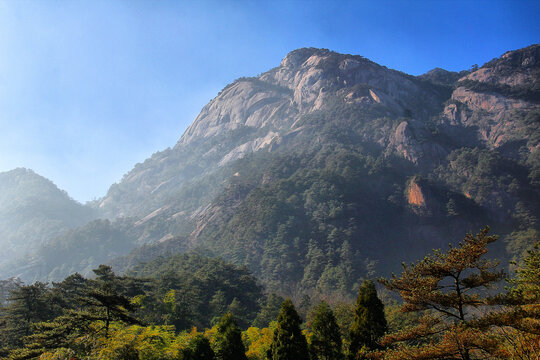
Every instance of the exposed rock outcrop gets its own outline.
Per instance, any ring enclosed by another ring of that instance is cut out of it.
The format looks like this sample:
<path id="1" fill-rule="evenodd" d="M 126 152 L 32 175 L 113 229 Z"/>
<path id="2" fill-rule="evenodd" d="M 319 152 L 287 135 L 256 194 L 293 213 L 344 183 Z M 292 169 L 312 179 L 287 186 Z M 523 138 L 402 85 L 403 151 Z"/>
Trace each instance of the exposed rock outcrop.
<path id="1" fill-rule="evenodd" d="M 390 139 L 385 153 L 390 154 L 396 153 L 412 163 L 423 168 L 428 168 L 440 165 L 445 159 L 449 152 L 447 148 L 437 142 L 433 135 L 425 124 L 421 122 L 413 120 L 403 121 L 398 125 Z"/>
<path id="2" fill-rule="evenodd" d="M 505 53 L 501 58 L 493 60 L 477 70 L 461 78 L 442 114 L 442 123 L 450 128 L 462 128 L 474 133 L 477 139 L 490 148 L 498 148 L 510 142 L 523 140 L 529 136 L 523 132 L 525 127 L 521 120 L 527 112 L 540 109 L 540 45 L 536 45 L 516 51 Z"/>
<path id="3" fill-rule="evenodd" d="M 412 179 L 409 184 L 407 191 L 407 200 L 409 204 L 417 207 L 424 208 L 426 207 L 426 199 L 421 187 L 420 186 L 418 182 L 414 179 Z"/>

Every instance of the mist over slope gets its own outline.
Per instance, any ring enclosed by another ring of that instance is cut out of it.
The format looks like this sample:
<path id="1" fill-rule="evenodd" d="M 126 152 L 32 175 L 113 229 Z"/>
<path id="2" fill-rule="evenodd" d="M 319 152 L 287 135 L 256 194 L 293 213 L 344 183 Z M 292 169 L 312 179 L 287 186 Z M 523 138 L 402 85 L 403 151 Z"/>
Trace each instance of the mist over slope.
<path id="1" fill-rule="evenodd" d="M 8 259 L 26 254 L 29 250 L 45 243 L 50 239 L 69 229 L 83 225 L 96 216 L 95 211 L 78 203 L 69 197 L 67 193 L 59 189 L 49 180 L 27 169 L 20 168 L 0 174 L 0 249 L 0 262 L 4 262 Z"/>
<path id="2" fill-rule="evenodd" d="M 324 49 L 299 49 L 288 54 L 279 66 L 256 77 L 241 78 L 224 88 L 201 112 L 174 147 L 158 152 L 126 174 L 120 183 L 112 185 L 105 197 L 88 205 L 109 222 L 101 220 L 53 238 L 48 245 L 33 252 L 33 267 L 24 258 L 0 268 L 2 277 L 19 275 L 26 279 L 58 280 L 74 271 L 88 272 L 94 264 L 110 261 L 120 270 L 159 255 L 199 248 L 246 266 L 272 291 L 293 295 L 301 293 L 352 294 L 359 278 L 375 272 L 386 274 L 402 261 L 416 259 L 428 250 L 459 240 L 464 233 L 488 224 L 508 241 L 509 253 L 500 252 L 499 256 L 517 256 L 538 237 L 540 166 L 539 148 L 540 134 L 540 45 L 533 46 L 504 54 L 476 70 L 457 73 L 436 69 L 418 77 L 388 69 L 359 56 L 340 54 Z"/>

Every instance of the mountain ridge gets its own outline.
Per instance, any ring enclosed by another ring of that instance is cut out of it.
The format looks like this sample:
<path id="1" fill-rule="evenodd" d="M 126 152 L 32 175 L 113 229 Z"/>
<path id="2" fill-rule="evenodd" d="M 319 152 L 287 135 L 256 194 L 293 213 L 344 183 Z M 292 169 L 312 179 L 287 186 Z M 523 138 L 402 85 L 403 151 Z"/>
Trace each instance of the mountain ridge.
<path id="1" fill-rule="evenodd" d="M 427 248 L 440 247 L 489 222 L 511 245 L 509 255 L 500 250 L 502 256 L 517 256 L 538 236 L 538 185 L 540 177 L 539 134 L 539 107 L 534 98 L 538 88 L 539 44 L 504 55 L 477 69 L 456 73 L 436 69 L 417 77 L 381 66 L 360 56 L 339 54 L 325 49 L 298 49 L 288 54 L 278 66 L 256 77 L 236 79 L 209 102 L 173 147 L 157 153 L 134 168 L 101 199 L 91 204 L 93 209 L 113 221 L 77 229 L 60 241 L 67 250 L 76 252 L 77 237 L 90 240 L 94 227 L 105 245 L 116 235 L 132 254 L 112 262 L 122 271 L 138 260 L 149 261 L 153 256 L 201 248 L 250 268 L 269 289 L 286 295 L 310 292 L 345 294 L 353 292 L 356 280 L 375 270 L 383 273 L 392 270 L 390 264 L 415 258 Z M 41 270 L 38 279 L 53 280 L 70 270 L 88 269 L 91 264 L 80 255 L 74 264 Z M 121 253 L 103 251 L 91 261 L 108 261 Z M 383 254 L 376 244 L 382 242 L 393 251 Z M 493 83 L 500 72 L 502 86 L 485 86 Z M 35 276 L 35 270 L 25 269 L 25 276 Z"/>

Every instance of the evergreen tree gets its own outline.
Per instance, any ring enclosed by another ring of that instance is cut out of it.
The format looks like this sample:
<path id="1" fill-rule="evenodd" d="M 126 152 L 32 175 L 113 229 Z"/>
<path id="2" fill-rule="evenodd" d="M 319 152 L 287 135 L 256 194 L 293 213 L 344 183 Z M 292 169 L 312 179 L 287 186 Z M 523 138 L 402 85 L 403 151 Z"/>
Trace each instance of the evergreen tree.
<path id="1" fill-rule="evenodd" d="M 187 348 L 183 352 L 183 356 L 182 360 L 215 360 L 215 354 L 210 345 L 209 339 L 200 334 L 194 337 L 190 342 Z"/>
<path id="2" fill-rule="evenodd" d="M 247 328 L 249 326 L 249 322 L 245 317 L 245 316 L 247 312 L 245 307 L 241 304 L 239 300 L 235 297 L 231 303 L 228 307 L 227 312 L 231 313 L 233 315 L 237 322 L 239 326 L 243 328 Z"/>
<path id="3" fill-rule="evenodd" d="M 412 312 L 423 314 L 416 326 L 386 336 L 383 340 L 384 345 L 397 344 L 396 348 L 387 351 L 386 357 L 393 359 L 409 358 L 414 353 L 415 358 L 428 359 L 457 359 L 468 360 L 480 358 L 492 358 L 499 349 L 499 344 L 488 330 L 493 314 L 500 311 L 500 305 L 490 312 L 490 296 L 486 289 L 498 282 L 504 277 L 504 273 L 497 270 L 498 262 L 487 260 L 483 258 L 487 251 L 487 245 L 495 241 L 497 236 L 488 236 L 489 227 L 487 227 L 475 235 L 468 233 L 458 247 L 451 247 L 447 252 L 437 251 L 420 261 L 409 266 L 405 265 L 401 276 L 379 281 L 389 289 L 400 293 L 404 303 L 400 310 L 405 313 Z M 418 339 L 423 341 L 418 345 Z"/>
<path id="4" fill-rule="evenodd" d="M 129 324 L 136 324 L 140 322 L 131 314 L 136 308 L 123 293 L 125 288 L 122 282 L 123 278 L 116 276 L 109 266 L 100 265 L 98 269 L 94 270 L 97 276 L 96 280 L 87 280 L 76 274 L 69 277 L 61 283 L 54 284 L 52 292 L 52 298 L 57 305 L 66 306 L 64 313 L 53 320 L 46 319 L 35 321 L 32 325 L 36 332 L 24 339 L 25 349 L 11 355 L 14 359 L 23 359 L 30 355 L 60 348 L 77 348 L 75 339 L 85 335 L 91 334 L 96 331 L 91 325 L 97 321 L 101 321 L 104 325 L 98 332 L 104 332 L 105 337 L 108 337 L 109 328 L 112 321 L 119 321 Z"/>
<path id="5" fill-rule="evenodd" d="M 331 309 L 326 302 L 323 301 L 319 304 L 314 313 L 313 320 L 311 325 L 312 333 L 310 348 L 311 356 L 313 360 L 338 360 L 343 358 L 342 349 L 342 341 L 340 333 L 340 329 L 336 321 L 336 319 Z"/>
<path id="6" fill-rule="evenodd" d="M 503 310 L 491 313 L 474 323 L 485 332 L 494 328 L 494 335 L 498 337 L 501 345 L 501 351 L 506 358 L 517 359 L 532 359 L 537 360 L 540 353 L 540 254 L 539 243 L 534 246 L 516 269 L 516 277 L 508 281 L 513 285 L 506 294 L 500 294 L 490 299 L 490 304 L 504 306 Z"/>
<path id="7" fill-rule="evenodd" d="M 69 310 L 63 315 L 58 317 L 53 320 L 49 321 L 34 323 L 33 327 L 35 330 L 33 334 L 25 338 L 25 348 L 18 352 L 18 356 L 10 355 L 14 359 L 25 359 L 32 354 L 36 356 L 46 351 L 64 348 L 78 349 L 85 346 L 76 340 L 78 337 L 92 333 L 91 326 L 92 318 L 87 314 L 79 311 Z"/>
<path id="8" fill-rule="evenodd" d="M 284 300 L 283 298 L 275 294 L 270 294 L 267 299 L 265 305 L 261 309 L 253 323 L 253 326 L 260 328 L 263 328 L 269 326 L 270 322 L 275 321 L 275 320 L 279 314 L 280 309 L 282 304 Z"/>
<path id="9" fill-rule="evenodd" d="M 87 295 L 82 301 L 86 306 L 88 311 L 85 315 L 91 320 L 99 320 L 104 322 L 104 327 L 105 337 L 108 337 L 109 328 L 112 321 L 119 321 L 130 324 L 137 324 L 140 322 L 131 314 L 136 310 L 136 306 L 131 303 L 128 297 L 124 296 L 121 292 L 123 288 L 120 279 L 116 277 L 110 266 L 100 265 L 97 269 L 93 270 L 97 277 Z"/>
<path id="10" fill-rule="evenodd" d="M 380 347 L 378 343 L 379 339 L 384 335 L 387 330 L 387 324 L 384 313 L 384 306 L 378 297 L 374 283 L 372 281 L 366 280 L 360 288 L 356 303 L 354 320 L 349 333 L 350 337 L 350 341 L 349 353 L 352 358 L 357 358 L 361 350 L 374 350 Z"/>
<path id="11" fill-rule="evenodd" d="M 4 325 L 0 332 L 0 340 L 3 347 L 20 347 L 24 345 L 24 338 L 32 334 L 32 324 L 37 322 L 44 321 L 51 319 L 54 314 L 49 297 L 47 286 L 45 283 L 37 282 L 31 285 L 27 285 L 19 286 L 11 292 L 8 299 L 9 303 L 2 312 Z"/>
<path id="12" fill-rule="evenodd" d="M 159 312 L 164 324 L 170 325 L 174 325 L 177 332 L 188 329 L 194 325 L 193 318 L 194 320 L 193 301 L 189 301 L 194 297 L 190 297 L 189 290 L 187 294 L 185 289 L 177 290 L 172 289 L 165 294 L 162 300 L 162 306 Z"/>
<path id="13" fill-rule="evenodd" d="M 245 353 L 246 350 L 242 341 L 242 334 L 236 323 L 232 314 L 226 313 L 221 319 L 217 325 L 217 332 L 214 343 L 214 347 L 216 359 L 221 360 L 228 360 L 232 359 L 239 360 L 247 360 Z"/>
<path id="14" fill-rule="evenodd" d="M 67 277 L 61 282 L 53 284 L 51 296 L 55 304 L 63 310 L 80 308 L 80 304 L 79 300 L 87 293 L 89 281 L 77 272 Z"/>
<path id="15" fill-rule="evenodd" d="M 277 326 L 274 332 L 272 345 L 271 346 L 271 359 L 276 360 L 309 360 L 308 348 L 306 339 L 302 333 L 300 328 L 302 321 L 295 308 L 291 300 L 288 299 L 283 302 L 277 321 Z"/>

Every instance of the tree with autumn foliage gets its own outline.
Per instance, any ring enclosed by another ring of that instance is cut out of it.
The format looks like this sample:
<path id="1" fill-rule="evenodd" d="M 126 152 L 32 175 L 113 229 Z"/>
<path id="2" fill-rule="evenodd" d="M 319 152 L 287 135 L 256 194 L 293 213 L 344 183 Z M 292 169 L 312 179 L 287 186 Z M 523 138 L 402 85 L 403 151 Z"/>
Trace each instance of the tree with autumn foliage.
<path id="1" fill-rule="evenodd" d="M 420 312 L 422 316 L 416 325 L 385 336 L 381 344 L 392 347 L 380 355 L 386 359 L 455 359 L 470 360 L 488 356 L 495 359 L 499 354 L 499 342 L 491 331 L 483 332 L 479 324 L 497 310 L 498 306 L 490 306 L 488 289 L 504 278 L 504 273 L 498 269 L 498 262 L 484 259 L 488 244 L 496 241 L 497 237 L 488 235 L 489 228 L 487 227 L 475 235 L 467 234 L 457 247 L 452 247 L 446 252 L 438 250 L 412 265 L 403 265 L 403 273 L 398 277 L 394 275 L 390 280 L 383 279 L 379 281 L 390 290 L 398 292 L 403 299 L 402 312 Z"/>

